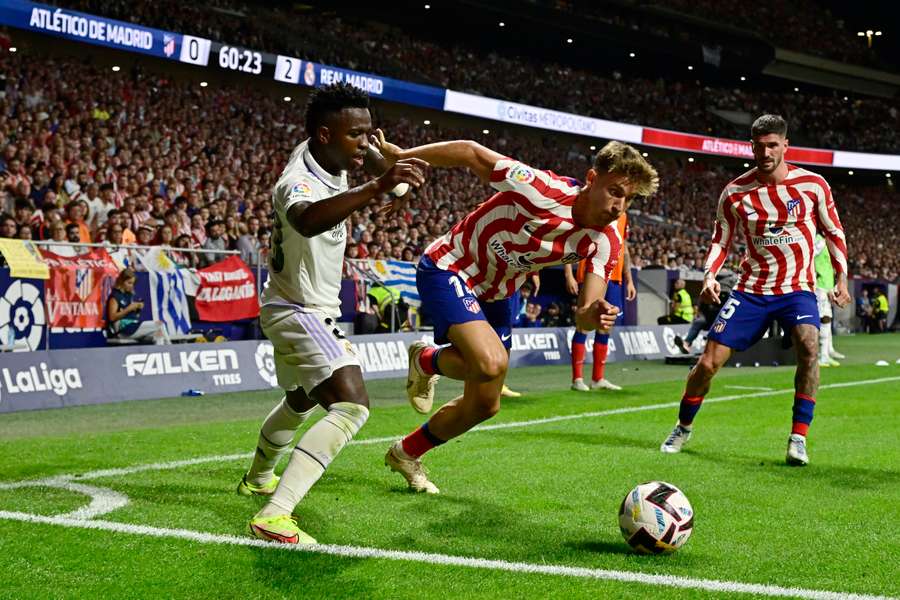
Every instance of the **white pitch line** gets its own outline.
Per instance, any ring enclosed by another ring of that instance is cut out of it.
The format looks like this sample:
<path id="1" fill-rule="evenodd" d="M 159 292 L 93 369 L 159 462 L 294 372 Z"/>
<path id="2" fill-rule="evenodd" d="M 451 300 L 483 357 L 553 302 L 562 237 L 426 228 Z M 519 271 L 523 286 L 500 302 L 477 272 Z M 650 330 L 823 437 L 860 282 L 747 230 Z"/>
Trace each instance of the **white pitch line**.
<path id="1" fill-rule="evenodd" d="M 48 479 L 61 479 L 83 481 L 115 476 L 127 475 L 147 471 L 166 470 L 215 462 L 222 462 L 244 460 L 253 456 L 252 452 L 246 453 L 200 457 L 189 459 L 92 471 L 81 474 L 66 474 L 54 476 Z M 498 423 L 474 427 L 471 431 L 488 431 L 531 426 L 560 422 L 662 409 L 679 407 L 680 401 L 580 413 L 529 420 Z M 740 399 L 762 397 L 794 392 L 793 388 L 782 389 L 709 398 L 704 400 L 705 404 L 731 401 Z M 841 388 L 899 381 L 900 376 L 822 385 L 819 389 Z M 367 445 L 393 442 L 403 434 L 393 436 L 351 440 L 350 445 Z M 0 490 L 31 486 L 45 479 L 11 482 L 0 482 Z"/>
<path id="2" fill-rule="evenodd" d="M 760 386 L 751 386 L 729 385 L 725 385 L 724 387 L 734 389 L 749 390 L 753 390 L 770 391 L 774 389 L 770 387 Z"/>
<path id="3" fill-rule="evenodd" d="M 752 594 L 774 597 L 790 597 L 814 600 L 897 600 L 888 596 L 859 594 L 685 577 L 569 566 L 527 563 L 439 554 L 352 546 L 318 544 L 310 546 L 278 544 L 248 537 L 206 533 L 182 529 L 163 528 L 98 520 L 86 520 L 38 515 L 18 512 L 0 511 L 0 519 L 154 537 L 180 539 L 207 544 L 222 544 L 257 548 L 274 551 L 290 551 L 332 555 L 353 558 L 381 559 L 439 565 L 586 579 L 606 580 L 657 586 L 710 591 Z"/>

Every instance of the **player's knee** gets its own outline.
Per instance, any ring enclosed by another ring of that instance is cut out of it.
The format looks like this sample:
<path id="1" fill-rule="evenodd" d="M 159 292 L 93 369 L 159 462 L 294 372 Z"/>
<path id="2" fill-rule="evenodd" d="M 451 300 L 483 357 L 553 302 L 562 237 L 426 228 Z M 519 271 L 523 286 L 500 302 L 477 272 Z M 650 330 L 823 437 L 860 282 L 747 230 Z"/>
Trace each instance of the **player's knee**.
<path id="1" fill-rule="evenodd" d="M 818 348 L 816 343 L 802 342 L 804 343 L 796 344 L 796 348 L 798 363 L 810 365 L 818 361 Z"/>
<path id="2" fill-rule="evenodd" d="M 707 379 L 712 378 L 717 373 L 721 366 L 715 361 L 713 356 L 706 354 L 704 354 L 698 361 L 695 368 L 700 375 Z"/>
<path id="3" fill-rule="evenodd" d="M 498 413 L 500 409 L 500 405 L 499 398 L 481 398 L 473 405 L 473 412 L 477 421 L 480 422 L 490 419 Z"/>
<path id="4" fill-rule="evenodd" d="M 482 353 L 476 358 L 475 365 L 475 378 L 480 381 L 491 381 L 505 374 L 508 366 L 508 356 L 504 348 L 498 349 L 491 349 Z"/>
<path id="5" fill-rule="evenodd" d="M 327 408 L 336 402 L 348 402 L 369 408 L 369 397 L 359 367 L 354 366 L 340 368 L 327 380 L 315 388 L 310 395 L 317 403 Z"/>

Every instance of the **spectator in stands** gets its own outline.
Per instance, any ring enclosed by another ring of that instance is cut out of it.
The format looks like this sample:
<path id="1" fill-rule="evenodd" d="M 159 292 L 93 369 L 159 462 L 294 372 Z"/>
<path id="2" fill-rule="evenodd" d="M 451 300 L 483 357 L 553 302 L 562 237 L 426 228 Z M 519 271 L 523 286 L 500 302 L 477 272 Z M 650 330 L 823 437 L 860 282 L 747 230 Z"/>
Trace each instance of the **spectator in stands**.
<path id="1" fill-rule="evenodd" d="M 50 234 L 52 242 L 62 242 L 57 244 L 51 244 L 46 247 L 48 251 L 61 256 L 73 256 L 77 253 L 75 247 L 67 244 L 68 240 L 67 233 L 67 226 L 61 219 L 50 224 Z M 73 233 L 76 243 L 78 242 L 77 233 L 77 228 L 75 228 Z"/>
<path id="2" fill-rule="evenodd" d="M 399 289 L 391 286 L 386 286 L 378 281 L 369 288 L 367 293 L 370 303 L 378 320 L 377 333 L 384 333 L 396 332 L 402 328 L 408 328 L 408 320 L 409 306 L 402 297 Z"/>
<path id="3" fill-rule="evenodd" d="M 32 229 L 28 224 L 18 226 L 18 230 L 16 235 L 17 239 L 24 240 L 32 240 Z"/>
<path id="4" fill-rule="evenodd" d="M 181 235 L 190 234 L 189 224 L 185 225 L 179 214 L 178 208 L 170 208 L 165 211 L 164 215 L 165 229 L 169 229 L 174 239 Z"/>
<path id="5" fill-rule="evenodd" d="M 4 213 L 0 213 L 0 238 L 7 238 L 12 239 L 16 238 L 18 226 L 17 222 L 11 215 Z"/>
<path id="6" fill-rule="evenodd" d="M 104 226 L 107 222 L 110 210 L 117 208 L 115 201 L 115 191 L 112 183 L 104 183 L 98 187 L 98 192 L 97 196 L 88 201 L 90 214 L 89 218 L 93 226 L 97 228 Z"/>
<path id="7" fill-rule="evenodd" d="M 670 306 L 670 311 L 668 315 L 658 318 L 658 324 L 690 324 L 693 320 L 694 314 L 694 310 L 692 298 L 685 288 L 686 284 L 683 279 L 678 279 L 674 284 L 674 290 Z"/>
<path id="8" fill-rule="evenodd" d="M 688 334 L 684 339 L 677 335 L 674 338 L 675 344 L 683 354 L 690 354 L 692 345 L 701 332 L 709 330 L 716 318 L 720 310 L 730 295 L 732 289 L 737 282 L 737 275 L 733 271 L 722 269 L 716 277 L 721 287 L 719 295 L 719 302 L 710 304 L 701 301 L 698 312 L 697 318 L 692 321 Z"/>
<path id="9" fill-rule="evenodd" d="M 73 225 L 77 231 L 78 239 L 73 241 L 84 243 L 90 243 L 92 240 L 90 231 L 87 225 L 84 221 L 85 210 L 81 202 L 76 200 L 72 200 L 66 206 L 66 221 L 67 225 Z"/>
<path id="10" fill-rule="evenodd" d="M 223 237 L 224 229 L 224 222 L 219 219 L 213 219 L 206 225 L 206 233 L 207 237 L 202 246 L 203 249 L 208 250 L 223 251 L 227 249 L 226 243 Z M 200 266 L 205 267 L 214 264 L 225 257 L 221 254 L 210 252 L 201 253 Z"/>
<path id="11" fill-rule="evenodd" d="M 191 234 L 194 245 L 201 248 L 207 239 L 206 230 L 206 221 L 201 211 L 197 211 L 191 218 Z"/>
<path id="12" fill-rule="evenodd" d="M 73 244 L 78 244 L 82 242 L 80 224 L 68 222 L 65 226 L 65 233 L 66 241 Z"/>
<path id="13" fill-rule="evenodd" d="M 136 276 L 133 270 L 126 268 L 119 273 L 106 304 L 106 329 L 107 337 L 111 339 L 128 339 L 142 341 L 152 341 L 157 344 L 163 344 L 168 342 L 164 324 L 160 321 L 142 321 L 140 314 L 144 306 L 144 302 L 134 297 L 134 288 L 136 281 Z"/>
<path id="14" fill-rule="evenodd" d="M 541 320 L 544 327 L 562 327 L 568 325 L 563 315 L 562 316 L 560 305 L 556 302 L 551 302 L 546 308 L 541 316 Z"/>
<path id="15" fill-rule="evenodd" d="M 108 212 L 107 228 L 114 224 L 118 225 L 122 231 L 122 239 L 121 243 L 127 245 L 132 245 L 137 242 L 137 238 L 135 234 L 126 224 L 128 220 L 125 212 L 118 209 L 114 209 Z"/>
<path id="16" fill-rule="evenodd" d="M 158 229 L 155 244 L 165 247 L 172 247 L 175 237 L 173 233 L 171 228 L 164 226 Z"/>
<path id="17" fill-rule="evenodd" d="M 259 218 L 252 216 L 246 221 L 246 232 L 238 238 L 237 242 L 236 249 L 240 251 L 242 260 L 249 266 L 256 266 L 259 262 L 259 255 L 260 243 L 259 239 L 260 223 Z M 348 245 L 348 249 L 353 246 Z"/>
<path id="18" fill-rule="evenodd" d="M 869 299 L 868 289 L 862 288 L 860 296 L 856 298 L 855 307 L 856 305 L 855 312 L 864 333 L 869 333 L 872 326 L 873 309 Z"/>
<path id="19" fill-rule="evenodd" d="M 26 225 L 30 225 L 34 212 L 34 207 L 28 199 L 19 197 L 14 201 L 14 218 L 18 226 Z"/>
<path id="20" fill-rule="evenodd" d="M 269 251 L 271 232 L 264 230 L 259 233 L 258 237 L 260 244 L 260 262 L 264 267 L 267 263 Z"/>
<path id="21" fill-rule="evenodd" d="M 170 254 L 174 262 L 179 266 L 185 268 L 197 268 L 199 264 L 199 254 L 196 252 L 179 252 L 178 249 L 193 249 L 193 244 L 191 236 L 182 233 L 175 241 L 174 249 Z"/>
<path id="22" fill-rule="evenodd" d="M 524 315 L 521 320 L 517 325 L 520 327 L 542 327 L 541 311 L 542 312 L 540 303 L 532 301 L 526 302 Z"/>
<path id="23" fill-rule="evenodd" d="M 147 223 L 138 228 L 136 244 L 139 246 L 149 246 L 154 243 L 156 236 L 156 229 Z"/>
<path id="24" fill-rule="evenodd" d="M 888 328 L 887 320 L 889 311 L 889 305 L 887 297 L 884 290 L 880 287 L 875 289 L 873 296 L 872 305 L 873 309 L 872 314 L 873 327 L 871 332 L 885 333 Z"/>

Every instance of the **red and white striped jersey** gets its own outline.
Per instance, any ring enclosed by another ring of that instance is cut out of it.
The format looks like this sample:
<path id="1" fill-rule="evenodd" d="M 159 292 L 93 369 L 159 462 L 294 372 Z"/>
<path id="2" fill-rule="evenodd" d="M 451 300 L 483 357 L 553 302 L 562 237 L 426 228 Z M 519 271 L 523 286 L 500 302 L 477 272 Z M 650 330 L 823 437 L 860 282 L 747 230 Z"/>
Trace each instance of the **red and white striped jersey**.
<path id="1" fill-rule="evenodd" d="M 829 186 L 823 177 L 800 167 L 788 164 L 788 175 L 782 183 L 775 185 L 757 181 L 755 168 L 729 183 L 720 196 L 712 241 L 705 266 L 705 273 L 715 275 L 722 266 L 730 249 L 733 236 L 741 229 L 745 237 L 746 250 L 742 260 L 740 278 L 735 290 L 756 294 L 777 295 L 799 291 L 815 291 L 814 246 L 817 230 L 825 236 L 835 273 L 847 274 L 847 254 L 846 241 Z"/>
<path id="2" fill-rule="evenodd" d="M 511 159 L 502 159 L 497 162 L 491 175 L 491 184 L 498 192 L 459 222 L 447 233 L 429 245 L 424 252 L 438 268 L 457 273 L 480 299 L 488 301 L 504 299 L 513 295 L 524 282 L 528 274 L 547 267 L 589 259 L 588 271 L 608 279 L 616 265 L 622 240 L 614 223 L 604 228 L 581 227 L 574 222 L 572 212 L 574 202 L 581 189 L 575 180 L 537 169 Z"/>

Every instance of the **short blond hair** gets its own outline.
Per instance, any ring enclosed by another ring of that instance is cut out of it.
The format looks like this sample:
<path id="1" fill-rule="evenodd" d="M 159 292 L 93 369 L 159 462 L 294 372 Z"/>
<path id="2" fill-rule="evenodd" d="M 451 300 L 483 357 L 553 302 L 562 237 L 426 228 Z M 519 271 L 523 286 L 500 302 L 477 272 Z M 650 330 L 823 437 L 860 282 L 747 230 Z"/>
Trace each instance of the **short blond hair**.
<path id="1" fill-rule="evenodd" d="M 650 196 L 656 192 L 659 186 L 659 176 L 654 167 L 642 156 L 640 152 L 630 145 L 616 141 L 611 141 L 601 148 L 594 158 L 592 167 L 599 173 L 613 173 L 627 177 L 636 187 L 635 192 L 637 196 L 646 197 Z"/>

